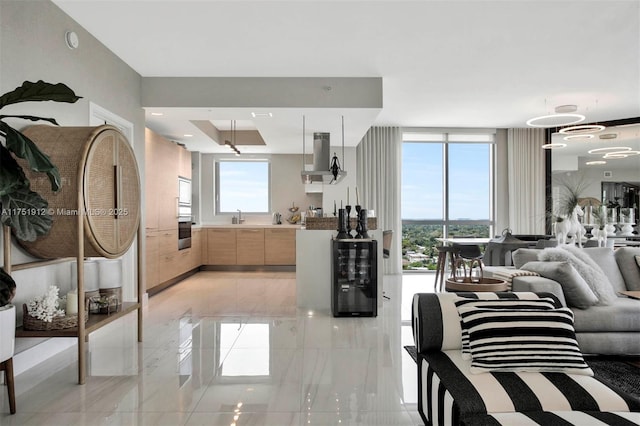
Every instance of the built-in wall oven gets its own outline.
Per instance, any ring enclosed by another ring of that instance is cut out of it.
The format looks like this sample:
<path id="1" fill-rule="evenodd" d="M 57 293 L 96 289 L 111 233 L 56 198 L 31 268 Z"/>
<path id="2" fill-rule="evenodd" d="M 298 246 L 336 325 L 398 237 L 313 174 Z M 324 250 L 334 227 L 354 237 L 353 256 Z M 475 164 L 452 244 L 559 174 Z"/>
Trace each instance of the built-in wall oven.
<path id="1" fill-rule="evenodd" d="M 191 229 L 192 225 L 191 202 L 191 180 L 180 176 L 178 179 L 178 249 L 180 250 L 191 247 Z"/>

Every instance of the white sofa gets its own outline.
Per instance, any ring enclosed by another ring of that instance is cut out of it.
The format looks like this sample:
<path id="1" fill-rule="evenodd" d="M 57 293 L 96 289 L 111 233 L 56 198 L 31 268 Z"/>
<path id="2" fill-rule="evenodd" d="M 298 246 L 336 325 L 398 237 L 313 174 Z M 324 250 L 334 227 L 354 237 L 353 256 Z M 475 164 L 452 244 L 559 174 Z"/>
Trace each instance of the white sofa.
<path id="1" fill-rule="evenodd" d="M 607 305 L 596 305 L 580 308 L 571 303 L 571 297 L 567 297 L 568 283 L 549 279 L 555 274 L 545 274 L 548 276 L 518 276 L 512 278 L 512 291 L 552 292 L 565 304 L 573 310 L 575 317 L 574 325 L 577 338 L 583 353 L 594 354 L 625 355 L 640 355 L 640 301 L 621 296 L 615 298 L 613 302 Z M 611 286 L 614 293 L 627 290 L 640 291 L 640 268 L 634 256 L 640 256 L 640 248 L 623 247 L 615 250 L 608 248 L 584 248 L 583 250 L 602 270 L 607 279 L 607 285 Z M 544 265 L 536 264 L 540 250 L 534 249 L 518 249 L 513 253 L 514 267 L 537 271 L 550 270 Z"/>

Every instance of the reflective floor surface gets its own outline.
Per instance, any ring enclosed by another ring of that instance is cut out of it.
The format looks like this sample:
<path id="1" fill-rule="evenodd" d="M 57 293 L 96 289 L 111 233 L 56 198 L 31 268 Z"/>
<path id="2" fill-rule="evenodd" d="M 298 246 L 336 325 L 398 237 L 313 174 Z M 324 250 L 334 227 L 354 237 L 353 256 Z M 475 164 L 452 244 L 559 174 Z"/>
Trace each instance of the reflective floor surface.
<path id="1" fill-rule="evenodd" d="M 402 346 L 413 343 L 409 318 L 411 297 L 415 292 L 432 290 L 433 275 L 388 276 L 383 280 L 386 298 L 377 318 L 334 318 L 327 312 L 297 311 L 295 299 L 295 273 L 201 272 L 149 299 L 145 314 L 143 343 L 136 342 L 136 315 L 132 314 L 92 334 L 89 341 L 88 377 L 85 385 L 77 385 L 77 353 L 74 347 L 16 377 L 18 414 L 9 415 L 6 388 L 2 390 L 0 425 L 7 425 L 308 425 L 422 425 L 417 409 L 417 367 Z"/>

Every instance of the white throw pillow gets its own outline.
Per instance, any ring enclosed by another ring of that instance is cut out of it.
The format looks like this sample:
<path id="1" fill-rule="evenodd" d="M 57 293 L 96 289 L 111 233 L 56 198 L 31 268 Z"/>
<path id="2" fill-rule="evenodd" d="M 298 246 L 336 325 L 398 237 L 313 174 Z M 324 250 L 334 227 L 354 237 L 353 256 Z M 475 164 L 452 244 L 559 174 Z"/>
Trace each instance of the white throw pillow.
<path id="1" fill-rule="evenodd" d="M 554 248 L 546 248 L 541 251 L 538 256 L 539 260 L 546 261 L 564 261 L 569 263 L 575 268 L 578 273 L 586 282 L 598 299 L 598 305 L 609 305 L 617 299 L 617 296 L 607 277 L 598 265 L 585 253 L 578 249 L 579 251 L 574 250 L 570 251 L 560 247 Z"/>

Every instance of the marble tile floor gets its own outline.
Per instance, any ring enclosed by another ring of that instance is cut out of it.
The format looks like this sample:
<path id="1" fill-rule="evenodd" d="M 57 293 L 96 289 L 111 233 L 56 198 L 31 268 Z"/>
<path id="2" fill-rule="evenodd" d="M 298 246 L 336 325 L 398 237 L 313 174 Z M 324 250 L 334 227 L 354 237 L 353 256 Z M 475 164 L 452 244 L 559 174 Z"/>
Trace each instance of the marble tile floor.
<path id="1" fill-rule="evenodd" d="M 409 317 L 411 296 L 417 291 L 432 291 L 433 275 L 384 276 L 384 289 L 387 296 L 377 318 L 333 318 L 329 312 L 309 312 L 296 309 L 295 273 L 201 272 L 151 298 L 144 314 L 144 338 L 142 343 L 136 342 L 136 314 L 131 314 L 90 335 L 87 380 L 85 385 L 77 385 L 77 348 L 70 348 L 16 377 L 17 414 L 9 416 L 6 387 L 0 393 L 0 425 L 278 425 L 422 425 L 417 409 L 417 366 L 402 347 L 413 342 Z"/>

